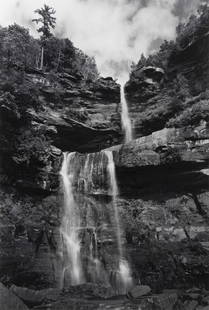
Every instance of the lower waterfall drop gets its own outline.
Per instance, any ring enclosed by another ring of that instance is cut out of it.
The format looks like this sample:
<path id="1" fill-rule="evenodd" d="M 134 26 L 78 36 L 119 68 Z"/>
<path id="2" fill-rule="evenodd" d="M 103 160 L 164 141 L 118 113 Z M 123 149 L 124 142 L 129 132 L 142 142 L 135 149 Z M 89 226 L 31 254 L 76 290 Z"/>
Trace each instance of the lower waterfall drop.
<path id="1" fill-rule="evenodd" d="M 60 173 L 62 177 L 63 182 L 64 204 L 64 215 L 61 228 L 61 233 L 63 237 L 66 247 L 68 260 L 63 269 L 62 286 L 64 286 L 64 280 L 68 275 L 72 285 L 78 285 L 84 281 L 82 273 L 82 270 L 80 254 L 80 244 L 78 227 L 80 226 L 80 216 L 78 207 L 74 199 L 73 190 L 73 186 L 72 181 L 74 177 L 73 172 L 74 172 L 71 166 L 75 153 L 69 153 L 71 154 L 64 153 L 64 157 L 62 167 Z"/>
<path id="2" fill-rule="evenodd" d="M 62 287 L 84 283 L 91 282 L 113 287 L 116 294 L 125 294 L 132 284 L 131 271 L 123 249 L 122 232 L 116 200 L 119 193 L 116 178 L 113 156 L 112 151 L 100 151 L 102 152 L 88 154 L 70 153 L 65 153 L 62 166 L 60 173 L 62 179 L 64 200 L 64 213 L 60 231 L 62 236 L 63 244 L 62 254 L 63 260 Z"/>
<path id="3" fill-rule="evenodd" d="M 110 187 L 112 198 L 112 200 L 114 211 L 116 226 L 117 241 L 119 254 L 119 265 L 118 270 L 121 284 L 119 289 L 119 293 L 124 293 L 132 286 L 132 282 L 131 271 L 129 265 L 127 261 L 124 257 L 122 244 L 120 222 L 120 220 L 116 203 L 116 199 L 119 194 L 115 170 L 115 166 L 112 152 L 110 151 L 104 151 L 108 159 L 108 166 L 107 166 L 109 174 L 110 180 Z"/>

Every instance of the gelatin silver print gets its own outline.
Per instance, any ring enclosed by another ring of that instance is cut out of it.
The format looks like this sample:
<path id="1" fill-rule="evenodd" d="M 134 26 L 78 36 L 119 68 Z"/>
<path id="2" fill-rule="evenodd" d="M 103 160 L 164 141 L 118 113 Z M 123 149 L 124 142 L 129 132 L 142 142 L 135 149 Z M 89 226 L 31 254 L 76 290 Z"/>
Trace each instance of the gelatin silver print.
<path id="1" fill-rule="evenodd" d="M 2 0 L 0 14 L 0 310 L 209 310 L 209 0 Z"/>

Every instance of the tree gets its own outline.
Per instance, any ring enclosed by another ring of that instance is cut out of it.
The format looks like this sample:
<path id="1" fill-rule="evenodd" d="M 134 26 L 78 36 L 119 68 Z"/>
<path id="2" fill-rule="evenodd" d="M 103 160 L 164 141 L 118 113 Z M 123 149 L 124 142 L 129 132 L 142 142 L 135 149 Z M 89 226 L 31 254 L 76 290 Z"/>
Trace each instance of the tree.
<path id="1" fill-rule="evenodd" d="M 142 52 L 140 60 L 138 62 L 137 67 L 136 65 L 137 69 L 141 69 L 146 66 L 146 62 L 147 60 L 143 53 Z"/>
<path id="2" fill-rule="evenodd" d="M 36 30 L 40 33 L 42 33 L 42 39 L 44 40 L 52 35 L 50 31 L 50 28 L 55 28 L 56 20 L 56 18 L 51 15 L 53 15 L 57 12 L 52 8 L 46 5 L 44 5 L 44 7 L 40 9 L 35 10 L 35 13 L 39 14 L 42 17 L 35 19 L 34 19 L 31 21 L 38 23 L 36 24 L 41 23 L 42 25 L 41 27 Z"/>
<path id="3" fill-rule="evenodd" d="M 1 62 L 0 67 L 12 68 L 16 67 L 16 68 L 24 70 L 28 67 L 33 67 L 36 62 L 36 56 L 39 49 L 40 48 L 38 42 L 30 36 L 28 30 L 16 24 L 14 24 L 6 28 L 0 28 L 0 58 Z"/>
<path id="4" fill-rule="evenodd" d="M 40 9 L 35 10 L 35 13 L 39 14 L 42 17 L 35 19 L 33 19 L 32 22 L 40 23 L 42 24 L 40 28 L 39 28 L 36 30 L 40 33 L 42 33 L 41 38 L 42 43 L 41 58 L 41 62 L 40 69 L 43 69 L 44 48 L 44 47 L 46 40 L 52 36 L 51 29 L 52 27 L 54 30 L 56 22 L 56 18 L 51 15 L 53 15 L 57 12 L 52 8 L 46 5 L 44 5 L 44 7 Z"/>

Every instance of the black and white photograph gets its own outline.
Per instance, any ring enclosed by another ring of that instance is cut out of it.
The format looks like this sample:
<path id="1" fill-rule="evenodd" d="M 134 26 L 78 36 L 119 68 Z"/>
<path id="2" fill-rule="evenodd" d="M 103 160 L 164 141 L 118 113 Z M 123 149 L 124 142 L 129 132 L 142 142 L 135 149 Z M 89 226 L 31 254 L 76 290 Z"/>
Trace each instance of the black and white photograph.
<path id="1" fill-rule="evenodd" d="M 209 0 L 0 0 L 0 310 L 209 310 Z"/>

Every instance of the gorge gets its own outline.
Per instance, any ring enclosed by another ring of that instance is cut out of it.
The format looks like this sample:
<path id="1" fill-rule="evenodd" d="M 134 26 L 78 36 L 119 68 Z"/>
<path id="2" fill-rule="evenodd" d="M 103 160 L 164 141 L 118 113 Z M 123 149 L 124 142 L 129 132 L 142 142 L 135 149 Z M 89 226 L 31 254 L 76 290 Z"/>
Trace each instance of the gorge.
<path id="1" fill-rule="evenodd" d="M 209 62 L 208 55 L 209 43 L 208 26 L 209 8 L 205 6 L 203 11 L 181 26 L 175 41 L 165 41 L 157 52 L 146 57 L 142 55 L 138 62 L 134 64 L 126 81 L 119 79 L 120 84 L 111 77 L 101 77 L 98 73 L 94 60 L 73 46 L 69 39 L 60 39 L 52 36 L 46 40 L 44 70 L 37 69 L 35 50 L 40 51 L 40 42 L 30 36 L 26 29 L 17 25 L 0 29 L 1 44 L 0 83 L 0 290 L 0 308 L 7 310 L 45 309 L 56 310 L 76 309 L 167 310 L 206 310 L 209 305 L 209 241 L 208 231 L 209 164 Z"/>

